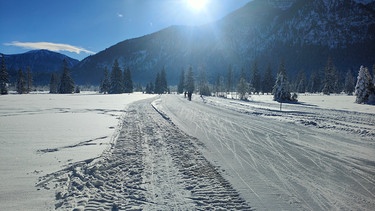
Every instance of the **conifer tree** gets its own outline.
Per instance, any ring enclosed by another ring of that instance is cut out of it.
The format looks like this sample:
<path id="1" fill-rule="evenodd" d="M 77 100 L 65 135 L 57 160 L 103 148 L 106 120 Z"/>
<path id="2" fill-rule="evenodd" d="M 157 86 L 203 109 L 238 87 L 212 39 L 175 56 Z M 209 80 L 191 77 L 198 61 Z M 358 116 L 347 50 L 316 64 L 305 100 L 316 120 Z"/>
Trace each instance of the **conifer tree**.
<path id="1" fill-rule="evenodd" d="M 206 70 L 204 68 L 200 68 L 199 75 L 199 91 L 200 95 L 206 96 L 210 96 L 211 94 L 208 84 L 206 75 Z"/>
<path id="2" fill-rule="evenodd" d="M 251 79 L 250 83 L 253 91 L 255 92 L 253 93 L 259 93 L 261 88 L 261 78 L 259 73 L 258 66 L 256 62 L 255 61 L 252 67 L 252 72 Z"/>
<path id="3" fill-rule="evenodd" d="M 123 76 L 122 71 L 119 66 L 118 60 L 116 59 L 115 59 L 112 69 L 110 80 L 110 88 L 109 93 L 112 94 L 118 94 L 123 93 Z"/>
<path id="4" fill-rule="evenodd" d="M 24 94 L 26 92 L 25 81 L 23 71 L 20 69 L 19 68 L 17 79 L 17 84 L 16 86 L 18 95 L 19 94 Z"/>
<path id="5" fill-rule="evenodd" d="M 284 63 L 282 61 L 279 67 L 279 70 L 273 90 L 274 100 L 280 102 L 287 102 L 294 101 L 297 99 L 292 99 L 292 98 L 289 87 L 289 83 L 287 77 L 287 75 Z"/>
<path id="6" fill-rule="evenodd" d="M 303 70 L 299 72 L 297 76 L 296 85 L 296 91 L 299 93 L 305 93 L 305 92 L 307 88 L 307 81 L 305 72 Z"/>
<path id="7" fill-rule="evenodd" d="M 126 68 L 125 72 L 124 70 L 124 93 L 132 93 L 134 88 L 133 85 L 132 77 L 131 76 L 131 72 L 129 68 Z"/>
<path id="8" fill-rule="evenodd" d="M 26 76 L 27 77 L 26 82 L 26 92 L 29 93 L 31 92 L 32 88 L 33 81 L 32 74 L 30 68 L 31 67 L 27 67 L 27 71 Z"/>
<path id="9" fill-rule="evenodd" d="M 60 83 L 59 88 L 59 93 L 62 94 L 69 94 L 73 93 L 75 89 L 75 85 L 73 79 L 71 78 L 68 66 L 66 59 L 64 59 L 63 62 L 63 72 L 62 74 Z"/>
<path id="10" fill-rule="evenodd" d="M 184 92 L 184 86 L 185 76 L 185 72 L 183 68 L 181 71 L 181 73 L 178 85 L 177 92 L 180 94 Z"/>
<path id="11" fill-rule="evenodd" d="M 226 90 L 227 92 L 231 92 L 233 87 L 233 70 L 231 65 L 230 65 L 227 72 L 227 77 Z"/>
<path id="12" fill-rule="evenodd" d="M 192 67 L 190 67 L 185 78 L 185 88 L 188 93 L 189 100 L 191 100 L 191 96 L 195 89 L 195 86 L 194 75 Z"/>
<path id="13" fill-rule="evenodd" d="M 371 91 L 372 90 L 374 85 L 373 85 L 371 76 L 369 72 L 367 67 L 361 66 L 358 74 L 357 81 L 355 88 L 356 103 L 360 104 L 365 103 L 367 103 L 369 99 L 369 96 L 372 94 Z"/>
<path id="14" fill-rule="evenodd" d="M 337 86 L 337 75 L 336 69 L 333 64 L 333 62 L 331 58 L 329 58 L 327 62 L 327 64 L 325 68 L 325 73 L 323 91 L 322 89 L 323 94 L 330 95 L 330 94 L 335 92 L 335 86 Z"/>
<path id="15" fill-rule="evenodd" d="M 345 80 L 344 91 L 347 95 L 353 95 L 353 93 L 355 89 L 355 80 L 352 74 L 352 71 L 349 69 L 346 74 Z"/>
<path id="16" fill-rule="evenodd" d="M 241 70 L 240 78 L 239 82 L 237 86 L 237 91 L 239 95 L 241 101 L 242 100 L 247 100 L 246 96 L 246 93 L 250 92 L 249 91 L 249 86 L 246 80 L 246 75 L 244 69 Z"/>
<path id="17" fill-rule="evenodd" d="M 320 92 L 321 90 L 321 76 L 319 72 L 321 71 L 316 70 L 311 73 L 309 83 L 308 81 L 308 86 L 307 90 L 312 93 Z"/>
<path id="18" fill-rule="evenodd" d="M 161 69 L 160 78 L 160 85 L 161 91 L 162 93 L 167 92 L 168 92 L 168 88 L 167 79 L 165 67 L 163 67 L 162 71 Z"/>
<path id="19" fill-rule="evenodd" d="M 51 76 L 49 84 L 50 93 L 53 94 L 59 93 L 58 92 L 58 78 L 56 74 L 57 73 L 52 73 Z"/>
<path id="20" fill-rule="evenodd" d="M 100 85 L 100 93 L 107 94 L 109 93 L 110 87 L 110 81 L 109 76 L 108 69 L 106 66 L 104 70 L 104 75 Z"/>
<path id="21" fill-rule="evenodd" d="M 272 72 L 271 66 L 269 65 L 266 70 L 263 78 L 262 89 L 263 93 L 271 93 L 274 85 L 275 83 L 275 79 Z"/>
<path id="22" fill-rule="evenodd" d="M 155 79 L 154 93 L 157 94 L 162 94 L 161 85 L 161 80 L 160 73 L 158 72 Z"/>
<path id="23" fill-rule="evenodd" d="M 0 93 L 1 95 L 5 95 L 8 94 L 8 90 L 9 76 L 6 68 L 5 59 L 4 55 L 0 54 L 1 60 L 0 80 Z"/>

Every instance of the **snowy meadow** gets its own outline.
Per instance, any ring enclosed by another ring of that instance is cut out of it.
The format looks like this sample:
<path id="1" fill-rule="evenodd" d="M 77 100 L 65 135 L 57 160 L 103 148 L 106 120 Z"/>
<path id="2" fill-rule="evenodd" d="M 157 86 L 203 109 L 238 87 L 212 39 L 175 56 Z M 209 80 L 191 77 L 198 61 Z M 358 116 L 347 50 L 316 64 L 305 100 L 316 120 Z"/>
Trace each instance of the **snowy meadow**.
<path id="1" fill-rule="evenodd" d="M 103 152 L 116 137 L 118 130 L 122 127 L 120 119 L 129 104 L 135 101 L 152 97 L 152 95 L 146 95 L 139 93 L 116 95 L 103 95 L 92 93 L 68 95 L 44 94 L 14 95 L 1 96 L 0 103 L 0 210 L 44 210 L 54 207 L 54 194 L 46 191 L 39 191 L 35 186 L 40 176 L 62 169 L 71 163 L 97 157 Z"/>
<path id="2" fill-rule="evenodd" d="M 252 95 L 249 102 L 223 98 L 194 96 L 191 103 L 179 95 L 166 95 L 160 96 L 137 93 L 113 95 L 90 93 L 60 95 L 43 93 L 24 95 L 8 95 L 0 97 L 0 204 L 0 210 L 46 210 L 96 206 L 91 208 L 104 209 L 131 205 L 134 201 L 135 207 L 147 209 L 190 208 L 204 202 L 203 198 L 209 198 L 215 202 L 226 199 L 228 193 L 240 197 L 233 207 L 247 207 L 246 202 L 256 209 L 330 209 L 346 207 L 366 209 L 375 203 L 371 198 L 374 185 L 369 172 L 373 172 L 375 121 L 375 106 L 356 104 L 354 96 L 338 95 L 300 95 L 298 104 L 283 104 L 281 112 L 279 103 L 273 101 L 271 95 Z M 124 188 L 120 184 L 129 184 L 124 192 L 121 206 L 116 202 L 100 203 L 91 199 L 107 200 L 108 196 L 118 197 L 116 190 Z M 209 166 L 210 175 L 193 174 L 194 166 Z M 75 189 L 81 183 L 75 183 L 79 178 L 87 182 L 84 189 Z M 186 169 L 185 156 L 191 156 L 191 166 Z M 85 171 L 95 168 L 102 170 L 93 175 Z M 230 200 L 217 206 L 230 209 Z M 207 195 L 195 196 L 200 191 L 204 193 L 213 193 L 212 197 Z M 222 192 L 220 185 L 224 179 L 228 180 Z M 73 190 L 74 196 L 58 194 Z M 133 166 L 132 170 L 112 172 L 119 168 L 127 169 Z M 107 162 L 113 162 L 119 164 L 111 169 Z M 108 179 L 113 179 L 109 186 L 103 185 Z M 145 181 L 128 182 L 139 177 Z M 80 170 L 77 177 L 70 172 Z M 96 183 L 89 182 L 96 175 Z M 132 152 L 132 143 L 138 151 Z M 313 162 L 313 168 L 304 168 Z M 219 181 L 213 185 L 206 181 Z M 92 193 L 102 193 L 99 198 Z M 337 172 L 345 172 L 339 178 Z M 336 193 L 347 187 L 340 195 Z M 68 182 L 66 174 L 72 177 Z M 105 189 L 113 186 L 115 190 Z M 214 204 L 207 203 L 207 208 Z"/>

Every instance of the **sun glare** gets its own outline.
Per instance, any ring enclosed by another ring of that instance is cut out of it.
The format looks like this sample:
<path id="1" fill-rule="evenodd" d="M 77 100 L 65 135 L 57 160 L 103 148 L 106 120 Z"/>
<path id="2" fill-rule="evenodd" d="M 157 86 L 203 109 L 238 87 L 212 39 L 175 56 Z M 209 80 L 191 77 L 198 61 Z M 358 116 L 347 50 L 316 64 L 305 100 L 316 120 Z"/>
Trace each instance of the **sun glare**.
<path id="1" fill-rule="evenodd" d="M 196 11 L 200 11 L 200 10 L 204 9 L 207 3 L 207 0 L 186 0 L 189 7 L 194 10 Z"/>

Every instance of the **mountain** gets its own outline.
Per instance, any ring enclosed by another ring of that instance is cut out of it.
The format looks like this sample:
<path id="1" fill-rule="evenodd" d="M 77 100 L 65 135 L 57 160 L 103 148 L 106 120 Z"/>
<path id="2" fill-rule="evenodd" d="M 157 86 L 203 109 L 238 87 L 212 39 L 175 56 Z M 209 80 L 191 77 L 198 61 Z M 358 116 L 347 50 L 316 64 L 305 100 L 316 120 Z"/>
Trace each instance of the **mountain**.
<path id="1" fill-rule="evenodd" d="M 172 26 L 163 30 L 141 37 L 123 41 L 83 60 L 73 68 L 74 76 L 79 83 L 99 83 L 105 67 L 110 70 L 115 59 L 117 59 L 122 67 L 130 67 L 135 82 L 147 83 L 154 80 L 156 73 L 165 67 L 167 73 L 169 84 L 177 84 L 181 69 L 186 69 L 191 65 L 196 73 L 200 69 L 206 70 L 210 81 L 213 82 L 218 75 L 225 75 L 230 65 L 238 73 L 242 67 L 249 71 L 252 64 L 256 61 L 259 68 L 263 71 L 269 64 L 275 73 L 280 62 L 284 61 L 289 74 L 293 75 L 300 70 L 304 70 L 309 73 L 314 70 L 323 69 L 329 57 L 333 59 L 335 65 L 340 72 L 345 72 L 349 69 L 357 70 L 361 64 L 369 66 L 375 63 L 375 18 L 374 1 L 363 0 L 253 0 L 240 9 L 213 23 L 200 26 Z"/>
<path id="2" fill-rule="evenodd" d="M 56 72 L 62 72 L 63 59 L 66 59 L 68 63 L 69 68 L 71 68 L 80 62 L 79 61 L 62 54 L 54 52 L 47 50 L 32 50 L 22 54 L 4 55 L 6 66 L 9 73 L 11 77 L 11 80 L 13 83 L 16 79 L 18 70 L 21 69 L 25 72 L 29 66 L 32 72 L 33 76 L 34 84 L 39 84 L 44 85 L 49 83 L 51 73 Z"/>

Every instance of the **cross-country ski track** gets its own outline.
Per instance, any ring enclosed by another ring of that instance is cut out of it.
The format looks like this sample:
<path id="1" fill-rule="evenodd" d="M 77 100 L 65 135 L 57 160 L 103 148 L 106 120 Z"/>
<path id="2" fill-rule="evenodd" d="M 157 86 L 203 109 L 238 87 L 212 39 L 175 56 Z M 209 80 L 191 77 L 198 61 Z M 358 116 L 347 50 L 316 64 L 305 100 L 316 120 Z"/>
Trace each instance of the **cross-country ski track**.
<path id="1" fill-rule="evenodd" d="M 375 206 L 375 168 L 374 115 L 370 114 L 324 109 L 300 105 L 284 105 L 284 111 L 279 111 L 271 105 L 214 98 L 202 98 L 195 96 L 191 102 L 178 95 L 162 95 L 155 98 L 136 102 L 130 105 L 125 112 L 122 125 L 117 138 L 103 154 L 97 158 L 75 163 L 59 171 L 41 177 L 37 184 L 38 188 L 54 189 L 56 193 L 56 209 L 71 210 L 208 210 L 214 209 L 235 210 L 372 210 Z"/>

